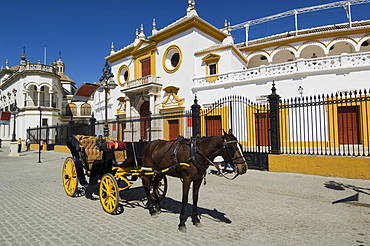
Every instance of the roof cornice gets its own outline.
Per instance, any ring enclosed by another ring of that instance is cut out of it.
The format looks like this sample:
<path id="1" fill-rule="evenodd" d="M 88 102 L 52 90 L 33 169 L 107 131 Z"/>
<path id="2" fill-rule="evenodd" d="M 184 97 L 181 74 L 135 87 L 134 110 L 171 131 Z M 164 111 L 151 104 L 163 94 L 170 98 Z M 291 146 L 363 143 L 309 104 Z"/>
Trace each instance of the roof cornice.
<path id="1" fill-rule="evenodd" d="M 226 38 L 227 34 L 226 34 L 212 25 L 197 16 L 193 16 L 191 17 L 182 19 L 167 27 L 159 31 L 155 34 L 149 37 L 149 39 L 157 42 L 158 43 L 162 41 L 172 37 L 183 32 L 192 28 L 196 28 L 221 42 Z"/>
<path id="2" fill-rule="evenodd" d="M 195 55 L 199 55 L 208 54 L 210 53 L 219 51 L 224 50 L 230 49 L 235 52 L 235 53 L 246 65 L 247 61 L 246 59 L 243 55 L 239 49 L 234 45 L 219 45 L 221 46 L 214 47 L 201 51 L 195 53 Z"/>
<path id="3" fill-rule="evenodd" d="M 143 55 L 144 54 L 148 53 L 154 49 L 156 48 L 156 42 L 152 42 L 145 40 L 141 40 L 139 44 L 133 49 L 131 53 L 133 56 L 134 57 L 138 57 Z M 141 48 L 141 47 L 145 42 L 148 45 Z"/>
<path id="4" fill-rule="evenodd" d="M 0 89 L 5 89 L 10 86 L 15 82 L 22 77 L 24 77 L 27 75 L 46 75 L 51 77 L 55 77 L 56 79 L 60 79 L 60 76 L 56 74 L 44 71 L 29 70 L 25 70 L 20 72 L 15 72 L 12 76 L 7 79 L 0 85 Z"/>
<path id="5" fill-rule="evenodd" d="M 133 45 L 118 51 L 115 53 L 106 57 L 106 59 L 107 61 L 112 63 L 131 55 L 131 53 L 134 49 L 135 48 Z"/>

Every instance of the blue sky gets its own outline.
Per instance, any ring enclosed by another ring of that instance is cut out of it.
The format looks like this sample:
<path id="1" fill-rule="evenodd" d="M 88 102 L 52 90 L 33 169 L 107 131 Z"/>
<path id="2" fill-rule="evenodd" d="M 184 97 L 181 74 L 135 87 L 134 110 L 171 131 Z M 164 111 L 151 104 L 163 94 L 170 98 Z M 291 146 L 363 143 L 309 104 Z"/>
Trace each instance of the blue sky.
<path id="1" fill-rule="evenodd" d="M 150 36 L 153 17 L 157 23 L 157 29 L 161 29 L 171 23 L 181 18 L 186 14 L 187 0 L 143 0 L 139 1 L 111 0 L 65 0 L 61 1 L 41 0 L 19 0 L 15 1 L 7 0 L 2 0 L 0 10 L 0 66 L 4 66 L 7 58 L 10 66 L 18 65 L 23 48 L 25 45 L 27 59 L 36 64 L 39 59 L 43 64 L 44 58 L 44 47 L 46 47 L 46 64 L 50 64 L 54 59 L 58 59 L 60 50 L 62 58 L 66 65 L 66 73 L 79 85 L 85 82 L 97 82 L 100 78 L 105 61 L 104 57 L 109 55 L 111 42 L 114 42 L 116 51 L 134 41 L 136 28 L 143 24 L 146 36 Z M 224 20 L 227 19 L 232 25 L 294 9 L 335 2 L 328 0 L 317 0 L 303 1 L 283 0 L 279 1 L 265 0 L 260 1 L 220 0 L 196 0 L 196 8 L 199 16 L 208 22 L 219 28 L 223 27 Z M 337 8 L 330 10 L 298 15 L 299 28 L 345 22 L 346 16 L 343 8 Z M 283 19 L 250 27 L 250 34 L 251 39 L 282 32 L 294 30 L 294 17 L 288 17 Z M 352 21 L 370 19 L 370 3 L 352 6 Z M 233 32 L 236 42 L 244 41 L 245 31 L 241 29 Z"/>

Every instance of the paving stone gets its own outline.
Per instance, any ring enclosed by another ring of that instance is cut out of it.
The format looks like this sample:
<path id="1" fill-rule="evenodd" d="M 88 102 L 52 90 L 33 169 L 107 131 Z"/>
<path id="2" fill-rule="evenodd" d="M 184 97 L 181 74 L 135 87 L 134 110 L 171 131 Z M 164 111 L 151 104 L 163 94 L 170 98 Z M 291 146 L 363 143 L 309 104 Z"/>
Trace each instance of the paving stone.
<path id="1" fill-rule="evenodd" d="M 192 225 L 191 218 L 187 218 L 187 233 L 180 233 L 177 228 L 181 203 L 181 180 L 168 177 L 168 194 L 162 202 L 162 213 L 156 218 L 152 218 L 144 207 L 142 200 L 144 193 L 139 179 L 129 190 L 121 192 L 124 198 L 120 203 L 123 207 L 123 213 L 116 215 L 110 215 L 103 211 L 99 201 L 88 200 L 83 197 L 72 198 L 67 196 L 62 188 L 61 171 L 64 160 L 69 154 L 42 151 L 42 162 L 38 163 L 38 151 L 22 152 L 19 157 L 9 157 L 5 154 L 9 152 L 5 146 L 0 153 L 0 203 L 0 245 L 69 245 L 157 245 L 307 245 L 370 245 L 370 180 L 361 180 L 286 173 L 261 172 L 252 170 L 232 181 L 212 174 L 207 175 L 207 184 L 201 186 L 198 211 L 201 215 L 202 227 L 198 229 Z M 190 216 L 191 208 L 190 204 L 186 211 Z M 193 199 L 189 196 L 190 203 Z"/>

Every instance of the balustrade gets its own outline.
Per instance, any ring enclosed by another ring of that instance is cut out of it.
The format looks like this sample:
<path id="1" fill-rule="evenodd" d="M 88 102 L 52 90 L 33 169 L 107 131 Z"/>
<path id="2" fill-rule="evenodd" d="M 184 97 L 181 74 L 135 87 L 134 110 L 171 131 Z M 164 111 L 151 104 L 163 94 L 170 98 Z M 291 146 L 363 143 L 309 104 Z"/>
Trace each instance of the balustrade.
<path id="1" fill-rule="evenodd" d="M 39 107 L 37 106 L 46 107 L 51 107 L 56 108 L 56 102 L 46 101 L 29 100 L 25 100 L 24 103 L 24 107 Z"/>
<path id="2" fill-rule="evenodd" d="M 364 53 L 348 54 L 344 54 L 337 56 L 333 56 L 320 58 L 304 59 L 299 59 L 295 61 L 278 64 L 269 65 L 265 66 L 265 65 L 255 68 L 246 69 L 246 70 L 216 75 L 217 77 L 215 80 L 215 75 L 197 78 L 193 78 L 193 86 L 198 87 L 209 86 L 213 85 L 231 83 L 246 82 L 258 79 L 267 78 L 279 77 L 280 76 L 319 71 L 328 71 L 346 68 L 354 68 L 370 66 L 370 52 L 362 52 Z M 212 76 L 212 80 L 208 79 Z"/>
<path id="3" fill-rule="evenodd" d="M 125 84 L 125 89 L 133 88 L 141 85 L 150 84 L 154 83 L 161 84 L 161 82 L 160 77 L 151 75 L 150 75 L 137 79 L 129 81 L 126 83 Z"/>

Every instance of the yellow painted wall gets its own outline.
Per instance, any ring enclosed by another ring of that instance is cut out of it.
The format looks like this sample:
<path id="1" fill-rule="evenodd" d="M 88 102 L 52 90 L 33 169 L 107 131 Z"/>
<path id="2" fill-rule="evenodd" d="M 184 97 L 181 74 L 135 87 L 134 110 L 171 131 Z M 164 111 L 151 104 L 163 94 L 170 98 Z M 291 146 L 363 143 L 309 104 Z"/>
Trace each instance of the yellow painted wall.
<path id="1" fill-rule="evenodd" d="M 39 144 L 31 144 L 30 146 L 30 150 L 31 149 L 39 150 Z M 42 149 L 43 150 L 47 150 L 47 145 L 43 144 Z M 26 145 L 25 145 L 22 147 L 26 148 Z"/>
<path id="2" fill-rule="evenodd" d="M 54 148 L 54 152 L 56 152 L 69 153 L 69 154 L 71 153 L 68 147 L 67 146 L 59 145 L 55 145 Z"/>
<path id="3" fill-rule="evenodd" d="M 370 179 L 370 158 L 358 157 L 337 157 L 319 156 L 285 155 L 269 155 L 268 159 L 269 171 L 276 172 L 286 172 L 308 174 L 325 176 L 342 177 L 347 178 Z"/>

